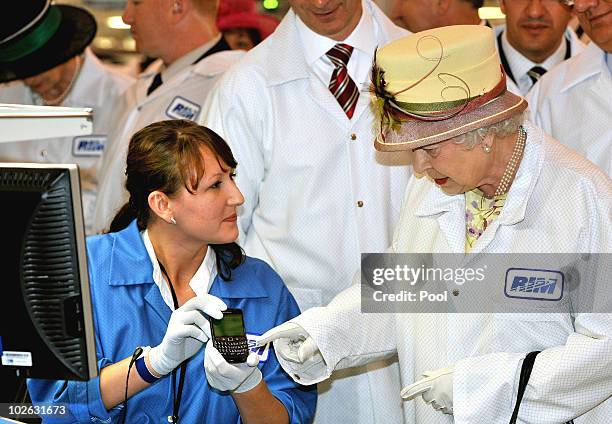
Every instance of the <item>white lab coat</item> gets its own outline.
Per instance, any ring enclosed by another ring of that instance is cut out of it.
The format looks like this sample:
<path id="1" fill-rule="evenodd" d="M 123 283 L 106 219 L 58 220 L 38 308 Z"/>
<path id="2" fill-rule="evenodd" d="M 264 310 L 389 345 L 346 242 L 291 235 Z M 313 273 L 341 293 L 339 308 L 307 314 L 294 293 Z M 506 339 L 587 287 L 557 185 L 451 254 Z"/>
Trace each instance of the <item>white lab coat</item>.
<path id="1" fill-rule="evenodd" d="M 612 413 L 612 314 L 549 313 L 550 302 L 538 302 L 536 308 L 544 313 L 508 314 L 380 314 L 360 312 L 360 286 L 355 285 L 336 297 L 327 308 L 313 308 L 292 321 L 298 323 L 313 337 L 325 361 L 300 365 L 279 359 L 283 367 L 303 383 L 316 382 L 329 376 L 332 370 L 361 364 L 398 352 L 403 387 L 417 381 L 424 371 L 455 365 L 453 387 L 454 417 L 434 411 L 419 398 L 404 405 L 406 423 L 424 424 L 467 423 L 508 424 L 514 403 L 522 360 L 527 352 L 543 350 L 537 358 L 521 406 L 518 423 L 562 423 L 591 409 L 575 423 L 608 424 Z M 612 252 L 612 181 L 586 160 L 547 136 L 533 125 L 526 123 L 528 137 L 524 156 L 501 215 L 483 234 L 473 248 L 472 253 L 541 253 Z M 447 196 L 428 179 L 413 177 L 408 186 L 404 206 L 391 251 L 401 253 L 445 252 L 463 254 L 465 239 L 465 196 Z M 595 288 L 601 294 L 599 310 L 611 311 L 612 306 L 608 282 Z M 460 288 L 459 297 L 470 288 Z"/>
<path id="2" fill-rule="evenodd" d="M 204 123 L 219 133 L 228 141 L 238 162 L 237 183 L 246 200 L 239 213 L 242 244 L 247 254 L 266 260 L 280 274 L 302 310 L 327 304 L 337 293 L 349 286 L 359 266 L 361 252 L 381 252 L 389 245 L 410 170 L 399 154 L 377 153 L 373 147 L 373 117 L 369 107 L 369 93 L 361 92 L 353 119 L 349 120 L 329 90 L 311 70 L 305 60 L 293 10 L 289 11 L 273 35 L 248 53 L 240 64 L 226 73 L 211 97 Z M 367 424 L 397 422 L 401 414 L 396 370 L 378 363 L 366 376 L 364 369 L 351 371 L 354 377 L 338 376 L 329 387 L 320 384 L 316 423 L 346 422 Z M 372 14 L 379 47 L 408 33 L 393 24 L 371 1 L 363 1 L 364 13 Z"/>
<path id="3" fill-rule="evenodd" d="M 87 233 L 91 234 L 97 184 L 95 169 L 107 145 L 107 135 L 114 125 L 111 115 L 123 93 L 134 81 L 131 77 L 112 70 L 102 64 L 98 58 L 88 49 L 86 49 L 82 66 L 76 81 L 61 106 L 70 107 L 84 107 L 93 108 L 93 135 L 55 138 L 22 142 L 0 143 L 0 157 L 1 161 L 17 162 L 76 163 L 81 169 L 83 206 Z M 20 81 L 16 81 L 0 86 L 0 103 L 36 104 L 38 99 L 34 95 L 31 89 Z"/>
<path id="4" fill-rule="evenodd" d="M 206 57 L 195 64 L 188 66 L 147 96 L 147 90 L 161 65 L 161 60 L 149 67 L 145 73 L 141 74 L 137 82 L 125 94 L 117 111 L 115 129 L 109 136 L 109 146 L 98 171 L 100 178 L 99 191 L 94 219 L 94 230 L 99 231 L 108 229 L 115 214 L 128 199 L 128 194 L 125 188 L 125 177 L 126 157 L 130 139 L 133 134 L 147 125 L 159 121 L 171 119 L 185 119 L 196 121 L 200 118 L 203 105 L 213 85 L 223 73 L 243 56 L 244 51 L 222 51 Z"/>
<path id="5" fill-rule="evenodd" d="M 578 38 L 576 34 L 572 28 L 568 26 L 565 31 L 564 36 L 567 39 L 569 39 L 571 48 L 571 58 L 581 53 L 585 48 L 585 44 Z M 507 89 L 511 92 L 522 97 L 525 97 L 525 94 L 523 94 L 517 84 L 507 75 Z M 498 35 L 504 31 L 506 27 L 505 25 L 499 25 L 494 27 L 494 31 L 496 39 L 495 41 L 496 47 L 499 47 L 497 41 Z M 505 52 L 507 57 L 511 52 Z M 559 66 L 559 64 L 551 68 L 553 69 L 557 66 Z M 515 79 L 519 77 L 518 75 L 515 75 Z M 530 92 L 533 88 L 529 90 Z M 550 71 L 551 69 L 546 70 Z"/>
<path id="6" fill-rule="evenodd" d="M 532 120 L 564 144 L 586 157 L 601 168 L 610 176 L 612 175 L 612 76 L 605 60 L 605 52 L 592 42 L 582 54 L 564 63 L 542 77 L 528 96 Z"/>

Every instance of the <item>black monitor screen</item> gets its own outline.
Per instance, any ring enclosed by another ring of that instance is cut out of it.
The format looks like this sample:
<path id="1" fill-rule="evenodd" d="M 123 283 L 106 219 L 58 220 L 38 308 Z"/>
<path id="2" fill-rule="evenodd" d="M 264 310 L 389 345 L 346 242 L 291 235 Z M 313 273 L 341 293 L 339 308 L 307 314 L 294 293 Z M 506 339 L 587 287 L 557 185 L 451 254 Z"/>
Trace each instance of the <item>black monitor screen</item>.
<path id="1" fill-rule="evenodd" d="M 79 183 L 78 170 L 76 165 L 0 164 L 0 235 L 3 247 L 0 256 L 0 273 L 2 282 L 0 294 L 0 377 L 10 376 L 18 372 L 28 377 L 50 379 L 87 380 L 97 375 L 97 369 L 85 248 L 85 241 Z"/>

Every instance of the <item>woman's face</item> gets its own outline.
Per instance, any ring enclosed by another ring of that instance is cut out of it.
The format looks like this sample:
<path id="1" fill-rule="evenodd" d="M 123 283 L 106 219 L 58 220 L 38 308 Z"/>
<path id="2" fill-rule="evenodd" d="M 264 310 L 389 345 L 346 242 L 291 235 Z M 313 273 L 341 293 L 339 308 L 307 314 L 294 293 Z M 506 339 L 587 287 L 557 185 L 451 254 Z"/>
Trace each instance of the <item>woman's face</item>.
<path id="1" fill-rule="evenodd" d="M 245 50 L 249 50 L 254 47 L 255 44 L 252 39 L 247 29 L 236 28 L 227 30 L 223 33 L 225 39 L 229 45 L 232 50 L 240 49 Z"/>
<path id="2" fill-rule="evenodd" d="M 488 169 L 491 165 L 491 155 L 484 152 L 477 146 L 469 151 L 464 145 L 455 143 L 452 139 L 414 150 L 414 160 L 413 164 L 415 172 L 429 176 L 446 193 L 450 195 L 464 193 L 485 184 Z"/>
<path id="3" fill-rule="evenodd" d="M 236 208 L 244 202 L 244 198 L 234 182 L 234 170 L 230 168 L 207 148 L 202 148 L 201 152 L 205 171 L 194 194 L 190 193 L 184 186 L 171 198 L 170 202 L 178 230 L 183 232 L 186 237 L 200 243 L 213 244 L 229 243 L 235 241 L 238 235 L 237 216 Z"/>

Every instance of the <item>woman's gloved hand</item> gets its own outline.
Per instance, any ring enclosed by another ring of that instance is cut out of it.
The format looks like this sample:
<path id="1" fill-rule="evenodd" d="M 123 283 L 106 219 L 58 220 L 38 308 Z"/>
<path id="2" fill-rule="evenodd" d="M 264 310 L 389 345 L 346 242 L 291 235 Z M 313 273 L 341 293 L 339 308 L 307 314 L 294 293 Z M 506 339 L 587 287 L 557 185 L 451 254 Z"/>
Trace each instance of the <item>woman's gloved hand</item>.
<path id="1" fill-rule="evenodd" d="M 259 356 L 253 352 L 250 353 L 245 363 L 237 364 L 231 364 L 226 361 L 218 350 L 213 345 L 212 341 L 209 340 L 206 346 L 205 355 L 204 366 L 207 379 L 210 385 L 217 390 L 238 393 L 246 392 L 257 386 L 262 379 L 261 371 L 257 367 L 259 360 Z"/>
<path id="2" fill-rule="evenodd" d="M 414 399 L 420 395 L 424 401 L 435 409 L 445 414 L 453 414 L 453 380 L 454 366 L 452 365 L 446 368 L 433 371 L 426 371 L 423 375 L 422 379 L 405 388 L 401 392 L 402 399 L 410 400 Z"/>
<path id="3" fill-rule="evenodd" d="M 194 355 L 210 338 L 210 330 L 209 323 L 205 315 L 218 319 L 223 317 L 222 311 L 228 308 L 222 300 L 209 294 L 205 294 L 191 299 L 172 313 L 165 336 L 160 344 L 149 351 L 149 363 L 153 371 L 162 376 L 168 374 L 184 361 Z"/>

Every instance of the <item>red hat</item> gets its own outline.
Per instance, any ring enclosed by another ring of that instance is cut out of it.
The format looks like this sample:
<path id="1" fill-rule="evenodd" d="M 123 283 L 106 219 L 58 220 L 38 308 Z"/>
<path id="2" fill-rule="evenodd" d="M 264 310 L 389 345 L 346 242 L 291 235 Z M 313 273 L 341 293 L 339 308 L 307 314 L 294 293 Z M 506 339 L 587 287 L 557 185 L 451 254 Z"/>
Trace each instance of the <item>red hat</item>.
<path id="1" fill-rule="evenodd" d="M 260 34 L 262 40 L 271 34 L 279 24 L 279 20 L 274 16 L 267 14 L 259 14 L 256 10 L 256 5 L 254 0 L 221 0 L 220 2 L 217 20 L 217 25 L 220 31 L 224 31 L 232 29 L 241 28 L 247 29 L 250 28 L 256 29 Z"/>

